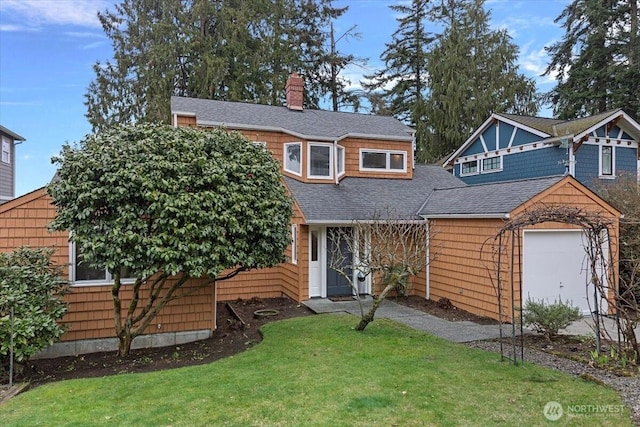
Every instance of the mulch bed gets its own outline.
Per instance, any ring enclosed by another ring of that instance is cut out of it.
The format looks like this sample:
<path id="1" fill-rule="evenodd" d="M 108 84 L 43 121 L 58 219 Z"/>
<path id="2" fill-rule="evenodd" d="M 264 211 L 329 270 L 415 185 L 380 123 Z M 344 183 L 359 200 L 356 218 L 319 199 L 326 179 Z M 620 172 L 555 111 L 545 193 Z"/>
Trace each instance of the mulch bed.
<path id="1" fill-rule="evenodd" d="M 269 322 L 295 317 L 313 315 L 307 307 L 287 298 L 260 299 L 255 299 L 232 301 L 230 310 L 225 303 L 218 303 L 218 328 L 209 339 L 175 346 L 133 350 L 128 358 L 119 358 L 116 352 L 107 352 L 49 359 L 33 360 L 15 376 L 14 383 L 29 382 L 32 387 L 49 382 L 77 378 L 99 377 L 124 373 L 145 372 L 210 363 L 216 360 L 233 355 L 249 348 L 262 340 L 259 328 Z M 528 335 L 524 338 L 526 347 L 594 366 L 590 356 L 595 347 L 594 342 L 583 337 L 569 336 L 562 336 L 549 343 L 542 336 Z M 434 301 L 413 296 L 392 298 L 390 300 L 428 313 L 450 321 L 469 321 L 481 324 L 498 324 L 495 320 L 479 316 L 451 306 L 444 301 Z M 636 365 L 625 370 L 607 369 L 618 375 L 638 374 Z M 260 310 L 277 310 L 277 314 L 257 317 L 253 313 Z M 0 384 L 8 384 L 8 378 L 0 378 Z M 6 388 L 0 387 L 0 402 Z"/>
<path id="2" fill-rule="evenodd" d="M 254 345 L 263 339 L 258 329 L 265 323 L 288 318 L 314 314 L 306 307 L 287 298 L 260 299 L 255 298 L 248 300 L 237 300 L 230 304 L 241 320 L 237 319 L 224 303 L 219 303 L 217 309 L 217 328 L 209 339 L 175 346 L 132 350 L 128 358 L 119 358 L 116 352 L 105 352 L 49 359 L 32 360 L 13 380 L 17 383 L 29 381 L 32 386 L 54 381 L 79 378 L 99 377 L 123 373 L 146 372 L 209 363 L 222 358 L 236 354 Z M 277 310 L 278 314 L 254 318 L 254 311 L 267 310 Z M 8 379 L 0 378 L 0 384 L 8 384 Z"/>

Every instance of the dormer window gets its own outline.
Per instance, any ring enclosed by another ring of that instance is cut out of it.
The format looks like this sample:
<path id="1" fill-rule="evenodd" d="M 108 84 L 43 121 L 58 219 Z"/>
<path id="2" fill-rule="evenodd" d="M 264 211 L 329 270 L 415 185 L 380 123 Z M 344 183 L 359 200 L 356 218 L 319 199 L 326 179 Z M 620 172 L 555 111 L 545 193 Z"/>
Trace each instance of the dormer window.
<path id="1" fill-rule="evenodd" d="M 360 149 L 360 170 L 367 171 L 406 172 L 406 151 L 374 150 Z"/>
<path id="2" fill-rule="evenodd" d="M 324 179 L 333 177 L 333 155 L 332 157 L 333 144 L 327 143 L 309 143 L 308 148 L 308 154 L 309 158 L 308 165 L 308 178 L 320 178 Z"/>
<path id="3" fill-rule="evenodd" d="M 295 143 L 285 143 L 283 152 L 284 156 L 283 166 L 285 171 L 296 175 L 301 176 L 302 175 L 301 166 L 301 145 L 300 141 Z"/>

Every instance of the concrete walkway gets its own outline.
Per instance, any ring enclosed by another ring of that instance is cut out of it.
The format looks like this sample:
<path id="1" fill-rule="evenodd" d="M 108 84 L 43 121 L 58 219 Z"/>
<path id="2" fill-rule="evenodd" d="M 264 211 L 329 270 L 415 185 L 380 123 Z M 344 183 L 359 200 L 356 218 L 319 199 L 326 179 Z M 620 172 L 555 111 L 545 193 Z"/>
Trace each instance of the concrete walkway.
<path id="1" fill-rule="evenodd" d="M 451 322 L 415 309 L 399 304 L 386 299 L 376 311 L 375 318 L 388 318 L 399 322 L 421 331 L 425 331 L 453 342 L 465 342 L 498 338 L 500 333 L 498 325 L 481 325 L 467 321 Z M 334 302 L 328 299 L 315 298 L 302 302 L 316 313 L 347 313 L 360 316 L 360 308 L 357 300 Z M 366 311 L 371 307 L 372 300 L 369 296 L 362 300 Z M 503 334 L 511 335 L 511 325 L 503 325 Z"/>
<path id="2" fill-rule="evenodd" d="M 452 322 L 394 302 L 390 300 L 385 300 L 375 313 L 375 318 L 386 318 L 394 320 L 418 330 L 424 331 L 453 342 L 466 342 L 498 338 L 500 334 L 500 325 L 482 325 L 468 321 L 460 321 Z M 316 313 L 347 313 L 360 316 L 360 307 L 356 300 L 334 302 L 328 299 L 314 298 L 303 302 L 308 307 Z M 570 325 L 563 333 L 574 335 L 595 336 L 592 326 L 593 322 L 590 317 L 586 317 Z M 614 339 L 618 336 L 614 323 L 611 319 L 605 319 L 607 329 Z M 505 323 L 502 327 L 503 336 L 511 337 L 512 332 L 512 325 Z M 372 301 L 371 297 L 364 297 L 363 305 L 366 311 L 371 307 Z M 519 333 L 519 328 L 515 329 Z"/>

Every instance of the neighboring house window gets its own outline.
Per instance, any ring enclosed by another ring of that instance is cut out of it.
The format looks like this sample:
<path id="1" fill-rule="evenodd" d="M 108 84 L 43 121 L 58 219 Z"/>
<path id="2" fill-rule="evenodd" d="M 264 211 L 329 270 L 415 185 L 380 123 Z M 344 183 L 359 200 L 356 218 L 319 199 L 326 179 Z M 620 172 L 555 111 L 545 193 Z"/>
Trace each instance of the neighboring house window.
<path id="1" fill-rule="evenodd" d="M 614 148 L 611 146 L 600 146 L 600 176 L 614 176 Z"/>
<path id="2" fill-rule="evenodd" d="M 291 227 L 291 236 L 292 240 L 291 247 L 291 261 L 293 264 L 297 264 L 298 240 L 298 233 L 297 224 L 292 224 Z"/>
<path id="3" fill-rule="evenodd" d="M 360 155 L 360 169 L 363 170 L 387 171 L 402 172 L 406 171 L 406 152 L 402 151 L 385 151 L 361 150 Z"/>
<path id="4" fill-rule="evenodd" d="M 464 162 L 461 164 L 460 171 L 461 176 L 466 175 L 477 174 L 478 172 L 478 163 L 477 159 L 472 161 Z"/>
<path id="5" fill-rule="evenodd" d="M 9 140 L 3 137 L 2 139 L 1 158 L 2 162 L 5 163 L 10 164 L 11 162 L 11 150 L 10 152 L 11 143 Z"/>
<path id="6" fill-rule="evenodd" d="M 502 157 L 498 156 L 499 157 L 494 157 L 486 158 L 482 159 L 482 172 L 491 172 L 498 171 L 502 169 L 502 167 L 501 163 Z"/>
<path id="7" fill-rule="evenodd" d="M 70 243 L 70 250 L 71 259 L 70 272 L 70 279 L 72 283 L 83 284 L 103 284 L 112 282 L 114 277 L 105 269 L 98 269 L 90 266 L 83 262 L 83 258 L 75 243 Z M 129 283 L 134 281 L 135 277 L 129 269 L 123 269 L 121 272 L 121 281 Z"/>
<path id="8" fill-rule="evenodd" d="M 284 146 L 284 170 L 291 173 L 301 176 L 301 143 L 285 143 Z"/>
<path id="9" fill-rule="evenodd" d="M 332 156 L 333 144 L 315 143 L 309 143 L 308 158 L 309 156 L 308 167 L 308 174 L 309 178 L 330 178 L 333 176 L 332 169 L 333 164 L 332 161 Z"/>

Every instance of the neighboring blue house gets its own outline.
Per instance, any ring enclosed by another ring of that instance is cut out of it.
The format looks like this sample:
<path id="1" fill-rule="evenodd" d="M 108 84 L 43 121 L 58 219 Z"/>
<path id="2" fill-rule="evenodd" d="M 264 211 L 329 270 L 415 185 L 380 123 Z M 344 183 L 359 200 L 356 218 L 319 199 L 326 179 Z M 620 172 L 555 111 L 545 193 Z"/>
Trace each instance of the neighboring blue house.
<path id="1" fill-rule="evenodd" d="M 638 146 L 640 141 L 640 124 L 620 109 L 585 118 L 565 120 L 506 114 L 494 114 L 482 124 L 460 148 L 447 159 L 445 166 L 453 167 L 453 174 L 468 184 L 473 184 L 558 175 L 569 174 L 591 188 L 598 180 L 613 180 L 617 175 L 628 173 L 638 177 L 640 162 Z"/>

